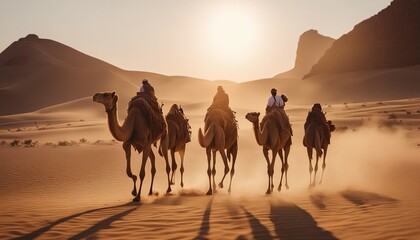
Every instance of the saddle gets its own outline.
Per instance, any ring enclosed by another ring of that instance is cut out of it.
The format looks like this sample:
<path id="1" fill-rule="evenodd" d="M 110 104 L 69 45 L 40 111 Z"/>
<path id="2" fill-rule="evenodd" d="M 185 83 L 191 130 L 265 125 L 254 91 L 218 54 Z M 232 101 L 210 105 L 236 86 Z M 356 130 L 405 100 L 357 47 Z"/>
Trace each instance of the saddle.
<path id="1" fill-rule="evenodd" d="M 181 141 L 186 140 L 186 142 L 190 142 L 191 140 L 191 133 L 192 133 L 190 124 L 189 123 L 189 119 L 179 110 L 175 110 L 177 111 L 169 112 L 166 116 L 166 120 L 170 120 L 174 121 L 177 125 L 179 129 L 176 136 L 177 140 Z"/>
<path id="2" fill-rule="evenodd" d="M 237 123 L 236 116 L 236 112 L 232 111 L 229 106 L 216 104 L 212 104 L 207 110 L 207 112 L 205 116 L 205 121 L 207 121 L 207 119 L 210 113 L 215 110 L 217 109 L 223 111 L 227 116 L 230 121 L 229 122 L 235 126 L 233 127 L 239 128 Z"/>
<path id="3" fill-rule="evenodd" d="M 128 112 L 133 108 L 138 108 L 145 117 L 147 123 L 151 130 L 150 133 L 150 137 L 154 143 L 156 142 L 162 134 L 166 134 L 166 124 L 165 120 L 163 116 L 162 110 L 158 103 L 156 98 L 146 93 L 138 93 L 137 96 L 133 97 L 129 103 Z"/>

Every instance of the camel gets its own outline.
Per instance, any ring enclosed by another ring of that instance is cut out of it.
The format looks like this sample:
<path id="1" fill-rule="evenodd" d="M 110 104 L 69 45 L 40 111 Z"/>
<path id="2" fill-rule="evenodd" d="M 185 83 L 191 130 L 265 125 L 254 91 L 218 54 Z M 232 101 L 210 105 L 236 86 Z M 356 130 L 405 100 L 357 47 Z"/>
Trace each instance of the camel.
<path id="1" fill-rule="evenodd" d="M 275 162 L 277 153 L 279 154 L 282 161 L 281 176 L 280 182 L 277 190 L 281 191 L 283 176 L 285 173 L 285 185 L 288 190 L 289 186 L 287 180 L 287 172 L 289 167 L 288 162 L 288 157 L 291 145 L 291 130 L 289 121 L 287 116 L 283 109 L 276 109 L 267 113 L 264 117 L 260 126 L 259 120 L 260 112 L 251 112 L 246 114 L 246 119 L 250 121 L 253 125 L 254 134 L 258 145 L 263 146 L 263 154 L 267 162 L 268 188 L 265 194 L 272 194 L 274 186 L 273 179 Z M 272 150 L 272 158 L 270 163 L 268 151 Z M 283 155 L 283 150 L 284 152 L 284 158 Z"/>
<path id="2" fill-rule="evenodd" d="M 132 201 L 140 201 L 140 195 L 145 174 L 145 166 L 148 156 L 151 161 L 151 173 L 152 177 L 149 195 L 152 195 L 153 184 L 156 171 L 154 154 L 151 148 L 151 145 L 161 138 L 162 140 L 162 148 L 167 149 L 167 143 L 166 130 L 159 134 L 155 139 L 151 139 L 151 130 L 149 126 L 147 116 L 139 108 L 135 107 L 130 109 L 126 118 L 122 126 L 119 123 L 117 113 L 117 108 L 118 96 L 114 93 L 107 92 L 103 93 L 98 93 L 93 96 L 93 101 L 104 104 L 107 115 L 109 128 L 114 138 L 118 141 L 123 142 L 123 148 L 125 152 L 127 164 L 126 171 L 128 177 L 132 178 L 134 185 L 132 193 L 135 197 Z M 131 145 L 140 153 L 143 152 L 140 174 L 140 185 L 137 193 L 136 184 L 137 176 L 131 173 Z M 163 151 L 166 164 L 166 169 L 168 180 L 168 187 L 167 192 L 171 191 L 169 179 L 170 166 L 168 161 L 167 151 Z M 143 109 L 147 111 L 153 111 L 146 100 L 140 98 L 138 103 L 143 106 Z"/>
<path id="3" fill-rule="evenodd" d="M 230 181 L 228 191 L 230 194 L 231 190 L 231 185 L 235 170 L 235 166 L 238 148 L 237 139 L 238 139 L 237 126 L 236 122 L 223 110 L 219 108 L 212 108 L 208 113 L 206 119 L 205 118 L 204 135 L 201 128 L 199 129 L 198 136 L 199 143 L 206 151 L 208 166 L 207 174 L 209 179 L 209 189 L 206 195 L 212 195 L 213 193 L 217 193 L 215 180 L 216 168 L 215 169 L 216 161 L 216 153 L 219 152 L 225 165 L 224 175 L 219 184 L 219 188 L 223 188 L 223 183 L 226 176 L 230 171 Z M 231 170 L 229 167 L 228 160 L 231 161 L 232 158 L 232 165 Z M 211 157 L 213 155 L 213 167 L 211 170 Z M 213 181 L 213 188 L 212 185 L 211 178 Z M 224 152 L 226 148 L 227 152 Z"/>
<path id="4" fill-rule="evenodd" d="M 322 172 L 321 179 L 319 183 L 321 185 L 326 165 L 325 161 L 330 140 L 331 135 L 326 136 L 325 132 L 323 128 L 327 126 L 321 125 L 318 124 L 316 119 L 312 118 L 307 120 L 305 124 L 307 126 L 303 140 L 303 145 L 307 148 L 307 152 L 309 160 L 309 164 L 310 182 L 309 187 L 314 187 L 315 185 L 316 176 L 318 169 L 318 162 L 319 158 L 323 156 Z M 313 149 L 317 150 L 316 151 L 316 158 L 315 169 L 312 168 Z M 326 122 L 330 132 L 334 130 L 335 126 L 331 124 L 331 121 Z M 315 171 L 314 176 L 312 181 L 312 173 L 314 169 Z"/>
<path id="5" fill-rule="evenodd" d="M 183 177 L 184 169 L 184 157 L 185 153 L 186 145 L 190 140 L 190 133 L 184 131 L 189 131 L 189 127 L 188 120 L 185 116 L 181 107 L 180 109 L 177 104 L 173 104 L 165 118 L 167 123 L 168 129 L 168 148 L 170 151 L 172 162 L 172 174 L 170 179 L 172 185 L 176 184 L 175 183 L 174 176 L 177 168 L 177 164 L 175 158 L 175 153 L 178 152 L 180 156 L 181 160 L 181 165 L 180 169 L 181 177 L 181 187 L 184 187 Z M 161 145 L 159 148 L 159 154 L 162 154 Z M 188 129 L 183 129 L 185 127 Z M 184 126 L 181 126 L 182 123 Z"/>

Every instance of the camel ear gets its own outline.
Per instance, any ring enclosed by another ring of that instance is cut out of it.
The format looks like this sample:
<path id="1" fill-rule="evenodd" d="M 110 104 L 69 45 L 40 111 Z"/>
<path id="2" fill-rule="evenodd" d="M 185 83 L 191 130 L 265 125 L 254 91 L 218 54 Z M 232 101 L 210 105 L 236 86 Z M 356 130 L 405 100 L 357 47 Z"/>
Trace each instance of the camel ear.
<path id="1" fill-rule="evenodd" d="M 259 117 L 260 116 L 260 112 L 257 112 L 257 116 Z"/>
<path id="2" fill-rule="evenodd" d="M 113 91 L 111 95 L 112 95 L 113 98 L 115 94 L 115 91 Z"/>

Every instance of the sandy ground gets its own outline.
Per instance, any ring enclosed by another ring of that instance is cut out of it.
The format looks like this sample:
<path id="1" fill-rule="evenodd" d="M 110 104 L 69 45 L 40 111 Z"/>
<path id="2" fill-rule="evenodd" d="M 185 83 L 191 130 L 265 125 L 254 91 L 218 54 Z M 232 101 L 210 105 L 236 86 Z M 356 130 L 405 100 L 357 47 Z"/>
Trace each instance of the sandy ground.
<path id="1" fill-rule="evenodd" d="M 309 189 L 309 175 L 306 151 L 302 144 L 303 124 L 310 106 L 289 104 L 286 109 L 294 129 L 293 144 L 289 159 L 288 180 L 290 187 L 268 196 L 264 195 L 267 185 L 266 166 L 261 147 L 257 146 L 251 124 L 243 116 L 248 112 L 264 109 L 236 108 L 239 124 L 239 153 L 230 196 L 223 188 L 213 196 L 204 196 L 208 189 L 207 168 L 205 150 L 197 144 L 197 129 L 203 126 L 203 114 L 209 103 L 185 104 L 184 109 L 193 127 L 193 140 L 187 146 L 185 161 L 185 188 L 179 187 L 180 177 L 178 172 L 172 194 L 165 195 L 166 177 L 164 160 L 158 156 L 154 196 L 147 196 L 150 184 L 150 164 L 145 165 L 147 170 L 140 203 L 131 203 L 132 181 L 126 176 L 124 154 L 120 143 L 112 141 L 112 137 L 108 131 L 102 106 L 97 105 L 99 111 L 89 114 L 80 108 L 92 100 L 86 99 L 49 109 L 31 113 L 0 117 L 0 140 L 5 141 L 0 148 L 0 238 L 81 239 L 266 239 L 420 239 L 420 233 L 420 112 L 420 99 L 407 99 L 377 102 L 340 103 L 323 106 L 328 118 L 336 124 L 337 130 L 333 134 L 322 184 Z M 35 147 L 9 147 L 12 140 L 22 141 L 28 139 L 39 142 Z M 133 153 L 132 164 L 133 172 L 139 174 L 140 157 Z M 280 179 L 281 160 L 277 159 L 274 178 L 277 186 Z M 218 157 L 216 178 L 221 180 L 222 163 Z M 317 184 L 321 179 L 321 163 L 317 178 Z M 67 141 L 66 146 L 57 146 L 60 141 Z M 81 143 L 80 138 L 85 138 L 87 142 Z M 230 182 L 227 176 L 225 187 Z"/>

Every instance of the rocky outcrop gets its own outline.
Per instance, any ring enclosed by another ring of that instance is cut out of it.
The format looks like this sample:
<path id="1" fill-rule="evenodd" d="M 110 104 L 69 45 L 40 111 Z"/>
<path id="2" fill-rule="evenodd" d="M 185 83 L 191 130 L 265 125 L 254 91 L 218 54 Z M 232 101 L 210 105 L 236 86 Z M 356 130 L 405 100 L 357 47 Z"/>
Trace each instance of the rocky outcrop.
<path id="1" fill-rule="evenodd" d="M 328 37 L 319 34 L 317 30 L 312 29 L 305 32 L 300 36 L 297 49 L 296 55 L 295 64 L 294 68 L 289 71 L 280 74 L 275 77 L 282 78 L 301 78 L 310 71 L 312 66 L 323 56 L 327 49 L 329 49 L 335 40 L 335 39 Z"/>
<path id="2" fill-rule="evenodd" d="M 336 40 L 331 47 L 312 68 L 305 78 L 324 73 L 337 73 L 388 68 L 393 68 L 402 67 L 420 64 L 420 1 L 416 0 L 394 0 L 388 7 L 381 11 L 376 15 L 356 25 L 353 30 Z"/>

